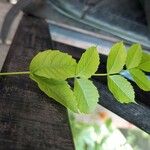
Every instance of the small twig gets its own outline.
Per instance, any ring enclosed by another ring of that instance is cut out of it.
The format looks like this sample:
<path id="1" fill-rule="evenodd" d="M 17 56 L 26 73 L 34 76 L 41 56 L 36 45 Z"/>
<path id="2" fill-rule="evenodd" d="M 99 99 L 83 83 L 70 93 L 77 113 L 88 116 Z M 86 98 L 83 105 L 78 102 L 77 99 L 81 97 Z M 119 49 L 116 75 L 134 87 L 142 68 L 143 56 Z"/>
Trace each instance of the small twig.
<path id="1" fill-rule="evenodd" d="M 19 75 L 30 74 L 30 72 L 28 71 L 24 72 L 8 72 L 0 73 L 0 76 L 4 76 L 13 75 Z"/>

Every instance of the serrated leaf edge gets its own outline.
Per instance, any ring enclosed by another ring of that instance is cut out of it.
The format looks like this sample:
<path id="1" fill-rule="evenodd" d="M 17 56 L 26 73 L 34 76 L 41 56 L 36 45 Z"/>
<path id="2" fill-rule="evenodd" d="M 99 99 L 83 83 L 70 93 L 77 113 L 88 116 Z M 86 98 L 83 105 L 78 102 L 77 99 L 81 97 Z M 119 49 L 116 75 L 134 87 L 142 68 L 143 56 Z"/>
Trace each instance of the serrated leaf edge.
<path id="1" fill-rule="evenodd" d="M 128 82 L 132 89 L 134 93 L 134 101 L 131 101 L 134 102 L 135 102 L 135 92 L 133 87 L 129 81 L 121 75 L 120 76 Z M 111 90 L 110 89 L 108 85 L 108 87 L 109 89 L 113 95 L 116 99 L 118 101 L 118 100 Z M 130 102 L 123 102 L 119 101 L 121 103 L 127 103 L 125 104 L 132 103 Z M 127 94 L 124 92 L 122 92 L 126 97 Z M 121 88 L 116 84 L 119 89 Z M 110 75 L 108 77 L 112 76 L 114 75 Z M 122 89 L 120 90 L 122 91 Z M 128 97 L 129 96 L 127 96 L 127 97 Z"/>

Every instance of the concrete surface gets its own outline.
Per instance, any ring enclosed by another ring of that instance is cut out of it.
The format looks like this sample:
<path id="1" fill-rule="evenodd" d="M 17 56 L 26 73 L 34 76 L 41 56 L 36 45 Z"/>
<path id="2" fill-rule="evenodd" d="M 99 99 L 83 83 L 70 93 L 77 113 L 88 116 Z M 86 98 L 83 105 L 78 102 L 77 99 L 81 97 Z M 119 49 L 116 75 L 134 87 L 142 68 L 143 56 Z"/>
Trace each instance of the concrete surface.
<path id="1" fill-rule="evenodd" d="M 16 30 L 18 26 L 18 24 L 21 18 L 22 15 L 21 12 L 15 20 L 10 31 L 6 42 L 8 44 L 2 44 L 0 41 L 0 71 L 2 67 L 8 52 L 10 45 Z M 4 18 L 6 14 L 11 7 L 12 5 L 8 3 L 0 1 L 0 29 L 1 29 Z"/>

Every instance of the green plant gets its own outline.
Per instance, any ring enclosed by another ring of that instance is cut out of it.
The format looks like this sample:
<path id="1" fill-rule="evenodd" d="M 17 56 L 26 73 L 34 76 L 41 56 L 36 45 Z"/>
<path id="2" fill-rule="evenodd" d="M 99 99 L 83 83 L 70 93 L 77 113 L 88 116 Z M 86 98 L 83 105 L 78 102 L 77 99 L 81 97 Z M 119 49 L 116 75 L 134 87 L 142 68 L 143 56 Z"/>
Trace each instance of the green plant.
<path id="1" fill-rule="evenodd" d="M 75 148 L 77 150 L 133 150 L 124 136 L 120 131 L 118 128 L 116 128 L 111 119 L 108 118 L 108 119 L 101 123 L 96 121 L 94 122 L 95 121 L 89 122 L 91 121 L 86 122 L 82 120 L 78 119 L 78 114 L 77 117 L 75 113 L 67 112 L 69 113 L 69 117 L 71 129 L 72 131 Z M 137 146 L 137 143 L 134 143 L 134 147 Z M 147 143 L 148 139 L 147 141 L 144 143 Z"/>
<path id="2" fill-rule="evenodd" d="M 109 89 L 117 100 L 122 103 L 126 103 L 135 102 L 135 95 L 134 90 L 131 84 L 122 76 L 122 72 L 127 71 L 129 72 L 136 83 L 142 90 L 146 91 L 150 91 L 150 82 L 149 78 L 145 75 L 143 71 L 150 72 L 150 55 L 142 51 L 140 44 L 133 44 L 127 51 L 122 41 L 113 45 L 110 51 L 107 61 L 107 73 L 103 74 L 95 73 L 100 65 L 100 60 L 98 52 L 96 47 L 91 47 L 86 50 L 82 55 L 78 63 L 70 55 L 61 52 L 57 50 L 47 50 L 36 55 L 31 62 L 29 69 L 29 72 L 20 72 L 4 73 L 0 73 L 0 75 L 10 75 L 25 74 L 29 74 L 31 79 L 35 81 L 43 92 L 74 112 L 90 113 L 94 110 L 97 104 L 99 98 L 99 94 L 96 87 L 90 79 L 92 75 L 93 76 L 107 76 Z M 73 91 L 67 81 L 73 78 L 74 80 L 74 84 Z M 126 66 L 126 70 L 122 69 Z"/>

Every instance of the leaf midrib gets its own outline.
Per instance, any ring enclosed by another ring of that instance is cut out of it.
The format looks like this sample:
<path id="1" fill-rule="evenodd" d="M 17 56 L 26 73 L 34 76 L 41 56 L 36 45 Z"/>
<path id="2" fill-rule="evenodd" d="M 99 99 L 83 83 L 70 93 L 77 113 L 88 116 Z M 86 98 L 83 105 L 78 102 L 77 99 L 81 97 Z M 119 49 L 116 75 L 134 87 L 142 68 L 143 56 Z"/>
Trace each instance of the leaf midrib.
<path id="1" fill-rule="evenodd" d="M 150 63 L 150 60 L 148 60 L 144 62 L 139 64 L 139 66 L 144 64 L 147 63 L 145 64 L 149 63 Z"/>
<path id="2" fill-rule="evenodd" d="M 86 63 L 84 68 L 81 70 L 81 68 L 79 73 L 76 74 L 78 75 L 82 75 L 83 73 L 84 71 L 85 73 L 85 70 L 90 63 L 92 58 L 94 54 L 93 52 L 92 55 L 89 60 L 88 63 Z M 86 72 L 86 74 L 87 74 L 87 73 Z"/>
<path id="3" fill-rule="evenodd" d="M 34 66 L 34 70 L 33 68 L 32 73 L 34 73 L 41 68 L 42 68 L 43 64 L 45 64 L 46 60 L 48 59 L 46 58 L 50 56 L 49 55 L 52 53 L 50 52 L 49 52 L 45 59 L 41 62 L 39 66 L 35 68 Z"/>
<path id="4" fill-rule="evenodd" d="M 146 84 L 146 88 L 149 89 L 150 89 L 148 85 L 147 87 L 147 84 L 144 83 L 142 79 L 141 81 L 138 77 L 139 76 L 136 76 L 132 73 L 131 72 L 132 76 L 133 76 L 142 83 L 143 86 L 144 84 L 144 88 Z M 148 81 L 150 82 L 149 79 Z"/>
<path id="5" fill-rule="evenodd" d="M 135 68 L 139 65 L 141 61 L 141 56 L 139 61 L 140 62 L 137 62 L 139 63 L 134 66 L 134 61 L 133 61 L 136 56 L 136 53 L 138 53 L 138 50 L 137 50 L 133 52 L 134 56 L 133 54 L 133 59 L 132 59 L 130 64 L 129 65 L 128 69 Z M 132 66 L 134 67 L 131 67 Z"/>
<path id="6" fill-rule="evenodd" d="M 83 93 L 84 93 L 84 90 L 80 84 L 80 83 L 76 78 L 76 82 L 77 81 L 80 88 L 82 92 Z M 86 99 L 86 94 L 82 94 L 84 95 L 83 96 L 88 107 L 89 109 L 90 107 L 86 100 L 87 98 Z"/>
<path id="7" fill-rule="evenodd" d="M 113 66 L 114 66 L 114 65 L 118 59 L 115 59 L 115 61 L 113 61 L 113 64 L 110 70 L 108 71 L 108 74 L 114 73 L 114 72 L 111 72 L 113 67 L 114 68 Z M 118 49 L 116 58 L 118 58 L 119 52 L 121 47 Z M 116 73 L 116 72 L 115 73 Z"/>
<path id="8" fill-rule="evenodd" d="M 121 88 L 116 84 L 119 90 L 120 88 L 122 92 L 126 97 L 127 97 L 131 100 L 133 100 L 129 98 L 131 97 L 128 97 L 128 93 L 127 95 L 125 92 L 123 92 L 122 88 Z M 115 80 L 111 80 L 115 83 L 117 83 L 113 81 Z M 125 80 L 126 80 L 126 79 L 125 78 Z"/>
<path id="9" fill-rule="evenodd" d="M 45 84 L 47 85 L 47 87 L 49 87 L 49 88 L 46 88 L 50 90 L 51 93 L 54 93 L 58 98 L 61 99 L 63 102 L 60 102 L 63 105 L 65 104 L 68 107 L 67 103 L 63 99 L 59 94 L 57 94 L 57 92 L 55 92 L 55 90 L 52 90 L 52 88 L 47 84 L 47 82 L 44 82 L 44 84 L 42 84 L 42 86 Z M 38 84 L 41 84 L 38 82 Z M 43 82 L 43 81 L 42 81 Z M 48 91 L 48 90 L 47 90 Z M 55 98 L 54 99 L 55 99 Z M 59 102 L 59 101 L 58 101 Z"/>

